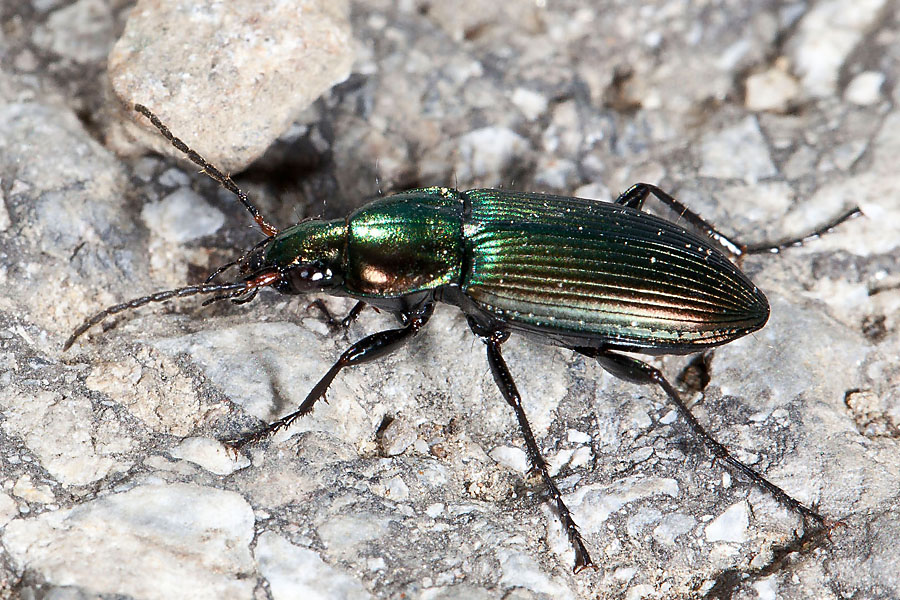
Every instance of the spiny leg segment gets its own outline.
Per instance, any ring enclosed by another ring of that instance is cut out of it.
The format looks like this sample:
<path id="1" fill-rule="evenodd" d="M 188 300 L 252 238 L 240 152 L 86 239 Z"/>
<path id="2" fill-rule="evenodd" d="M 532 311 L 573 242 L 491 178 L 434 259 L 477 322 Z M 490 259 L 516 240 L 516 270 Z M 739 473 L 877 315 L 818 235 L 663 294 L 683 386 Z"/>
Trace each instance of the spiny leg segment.
<path id="1" fill-rule="evenodd" d="M 318 400 L 324 398 L 326 391 L 338 373 L 345 367 L 359 365 L 382 357 L 395 351 L 418 332 L 428 321 L 433 313 L 434 307 L 433 302 L 427 302 L 415 310 L 398 315 L 405 327 L 380 332 L 367 336 L 354 344 L 342 354 L 338 360 L 312 389 L 297 410 L 248 435 L 225 442 L 236 450 L 246 445 L 255 443 L 289 426 L 297 419 L 310 413 Z"/>
<path id="2" fill-rule="evenodd" d="M 564 501 L 560 491 L 551 477 L 548 466 L 539 449 L 530 425 L 525 414 L 519 393 L 506 363 L 501 354 L 501 344 L 508 339 L 510 333 L 501 331 L 492 331 L 481 326 L 469 316 L 468 321 L 471 329 L 486 344 L 488 362 L 495 382 L 504 398 L 514 411 L 525 442 L 526 450 L 533 471 L 539 473 L 557 510 L 561 522 L 567 534 L 569 541 L 575 552 L 575 572 L 595 567 L 571 513 Z"/>
<path id="3" fill-rule="evenodd" d="M 723 461 L 747 477 L 752 482 L 765 489 L 780 502 L 800 515 L 807 526 L 808 521 L 813 521 L 817 529 L 828 529 L 834 524 L 815 511 L 807 507 L 789 495 L 781 488 L 769 481 L 755 470 L 733 457 L 723 445 L 713 438 L 697 420 L 674 388 L 659 370 L 646 363 L 622 354 L 603 349 L 587 347 L 574 347 L 576 352 L 597 360 L 603 368 L 617 378 L 641 385 L 657 385 L 665 392 L 695 433 L 706 445 L 716 458 Z"/>

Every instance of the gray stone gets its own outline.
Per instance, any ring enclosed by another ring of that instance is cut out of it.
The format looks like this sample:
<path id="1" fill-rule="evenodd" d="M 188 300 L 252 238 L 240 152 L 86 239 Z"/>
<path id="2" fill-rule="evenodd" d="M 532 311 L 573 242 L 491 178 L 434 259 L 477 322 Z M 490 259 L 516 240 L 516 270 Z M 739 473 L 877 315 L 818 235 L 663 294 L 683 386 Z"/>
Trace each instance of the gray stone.
<path id="1" fill-rule="evenodd" d="M 178 597 L 235 599 L 249 597 L 254 583 L 238 576 L 252 567 L 249 549 L 254 523 L 251 509 L 239 495 L 231 492 L 182 484 L 169 485 L 147 484 L 119 494 L 109 494 L 97 500 L 85 502 L 76 507 L 11 522 L 4 528 L 3 541 L 10 558 L 40 572 L 57 584 L 149 599 Z"/>
<path id="2" fill-rule="evenodd" d="M 111 86 L 122 108 L 123 125 L 110 131 L 110 140 L 120 152 L 140 153 L 146 145 L 171 155 L 180 155 L 130 109 L 137 102 L 157 113 L 171 129 L 215 165 L 227 172 L 242 169 L 262 154 L 322 92 L 347 77 L 354 56 L 346 0 L 293 0 L 288 2 L 269 0 L 249 3 L 204 1 L 187 3 L 170 0 L 140 0 L 131 11 L 123 33 L 110 52 L 108 69 Z"/>
<path id="3" fill-rule="evenodd" d="M 806 92 L 814 97 L 827 97 L 836 93 L 840 71 L 846 63 L 848 56 L 877 21 L 888 2 L 884 0 L 827 0 L 812 7 L 801 19 L 796 32 L 788 42 L 792 57 Z"/>

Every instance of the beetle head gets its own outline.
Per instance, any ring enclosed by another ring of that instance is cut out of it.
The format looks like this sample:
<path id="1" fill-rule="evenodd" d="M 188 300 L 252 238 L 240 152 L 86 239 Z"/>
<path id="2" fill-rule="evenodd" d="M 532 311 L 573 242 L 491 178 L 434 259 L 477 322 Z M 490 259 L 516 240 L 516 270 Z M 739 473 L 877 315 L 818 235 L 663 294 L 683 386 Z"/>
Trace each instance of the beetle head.
<path id="1" fill-rule="evenodd" d="M 330 289 L 340 285 L 343 281 L 342 259 L 346 233 L 346 222 L 342 219 L 333 221 L 310 220 L 299 223 L 266 240 L 246 255 L 240 263 L 240 270 L 247 280 L 265 279 L 268 285 L 283 294 L 304 294 Z"/>

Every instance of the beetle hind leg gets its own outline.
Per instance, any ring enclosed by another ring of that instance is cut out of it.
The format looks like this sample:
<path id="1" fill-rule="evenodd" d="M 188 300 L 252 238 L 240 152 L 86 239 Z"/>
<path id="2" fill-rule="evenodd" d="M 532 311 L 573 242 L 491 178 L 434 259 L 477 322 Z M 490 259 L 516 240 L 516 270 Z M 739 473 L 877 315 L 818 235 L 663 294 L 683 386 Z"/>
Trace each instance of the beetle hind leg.
<path id="1" fill-rule="evenodd" d="M 817 239 L 844 222 L 863 214 L 859 207 L 853 207 L 808 233 L 774 242 L 764 242 L 752 244 L 745 244 L 724 235 L 698 214 L 657 186 L 645 183 L 635 183 L 615 200 L 616 204 L 642 211 L 644 201 L 651 194 L 686 221 L 716 242 L 737 260 L 747 254 L 777 253 L 785 249 L 803 245 L 807 242 Z"/>
<path id="2" fill-rule="evenodd" d="M 806 526 L 810 520 L 815 523 L 817 529 L 829 529 L 833 523 L 815 511 L 809 508 L 789 495 L 781 488 L 769 481 L 755 470 L 733 457 L 724 446 L 713 438 L 690 411 L 678 393 L 659 370 L 646 363 L 628 356 L 600 348 L 584 347 L 574 347 L 574 351 L 597 360 L 603 368 L 617 378 L 641 385 L 657 385 L 665 392 L 695 433 L 711 451 L 714 457 L 726 463 L 744 475 L 752 482 L 767 490 L 777 500 L 800 515 Z"/>
<path id="3" fill-rule="evenodd" d="M 540 474 L 551 498 L 556 506 L 559 517 L 575 553 L 575 573 L 594 566 L 580 533 L 570 511 L 563 500 L 562 495 L 551 476 L 546 462 L 541 454 L 523 408 L 520 395 L 505 361 L 502 356 L 500 346 L 509 337 L 507 332 L 485 330 L 470 318 L 469 323 L 471 328 L 486 345 L 488 362 L 495 382 L 506 401 L 513 408 L 525 442 L 527 454 L 533 471 Z"/>

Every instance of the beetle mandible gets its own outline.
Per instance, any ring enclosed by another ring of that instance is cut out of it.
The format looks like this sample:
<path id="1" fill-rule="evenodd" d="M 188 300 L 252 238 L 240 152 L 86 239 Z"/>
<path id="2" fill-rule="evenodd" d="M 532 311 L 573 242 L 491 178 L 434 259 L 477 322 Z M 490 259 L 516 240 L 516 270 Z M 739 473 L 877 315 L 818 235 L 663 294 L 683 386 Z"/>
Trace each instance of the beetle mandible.
<path id="1" fill-rule="evenodd" d="M 575 553 L 575 571 L 594 566 L 578 528 L 541 454 L 500 348 L 512 332 L 529 334 L 594 359 L 613 376 L 635 383 L 660 387 L 712 453 L 801 516 L 806 527 L 811 520 L 820 530 L 834 524 L 735 458 L 700 425 L 678 393 L 657 368 L 622 352 L 656 355 L 693 353 L 732 341 L 764 326 L 770 313 L 766 296 L 724 255 L 776 252 L 816 237 L 861 212 L 855 207 L 808 235 L 774 244 L 743 245 L 726 237 L 676 199 L 654 185 L 637 183 L 611 203 L 569 197 L 491 189 L 464 191 L 439 186 L 414 190 L 374 200 L 339 220 L 306 220 L 280 231 L 268 222 L 233 180 L 192 150 L 143 105 L 134 106 L 177 148 L 243 203 L 266 237 L 238 259 L 214 271 L 206 283 L 160 292 L 107 308 L 82 323 L 64 344 L 67 350 L 81 334 L 110 315 L 176 297 L 215 293 L 207 302 L 228 298 L 239 304 L 252 300 L 260 288 L 271 287 L 283 294 L 324 293 L 358 300 L 342 324 L 346 327 L 367 304 L 395 315 L 402 326 L 367 336 L 346 350 L 293 412 L 244 437 L 228 442 L 234 449 L 262 439 L 312 411 L 341 369 L 374 360 L 396 350 L 426 325 L 438 301 L 461 308 L 473 333 L 486 345 L 488 363 L 498 389 L 515 412 L 532 470 L 541 476 Z M 708 237 L 703 237 L 641 210 L 645 199 L 652 194 Z M 241 277 L 225 284 L 212 281 L 235 265 Z"/>

